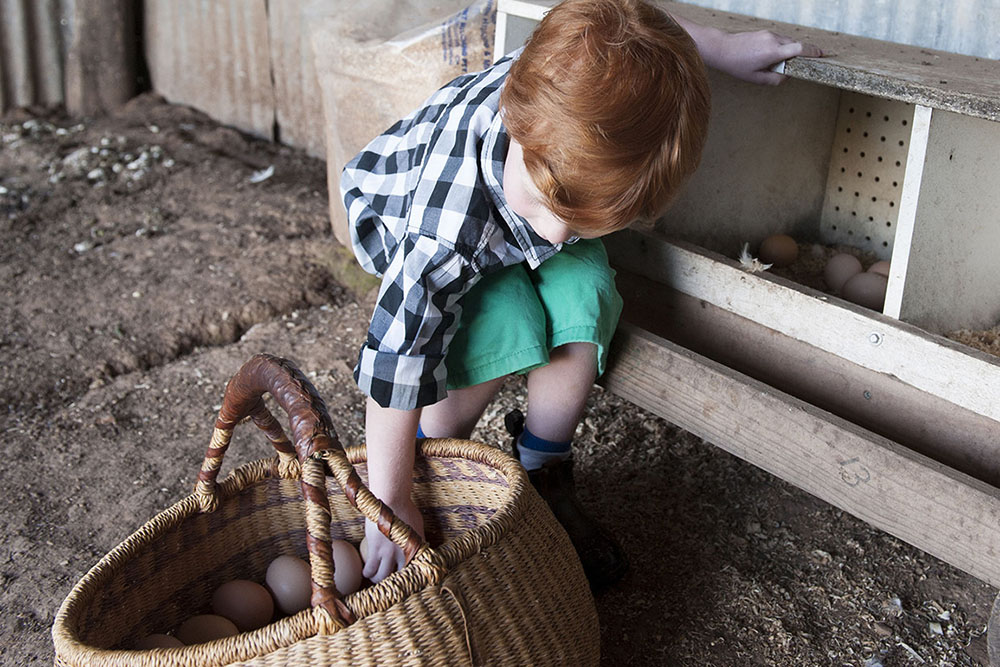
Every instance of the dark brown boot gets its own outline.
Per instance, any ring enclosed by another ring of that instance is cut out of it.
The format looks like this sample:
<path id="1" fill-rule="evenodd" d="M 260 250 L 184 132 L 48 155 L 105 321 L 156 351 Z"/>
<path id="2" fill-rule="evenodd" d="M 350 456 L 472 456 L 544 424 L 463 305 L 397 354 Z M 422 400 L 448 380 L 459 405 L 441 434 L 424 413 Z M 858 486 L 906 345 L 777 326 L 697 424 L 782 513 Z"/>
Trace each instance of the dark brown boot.
<path id="1" fill-rule="evenodd" d="M 619 581 L 628 569 L 627 557 L 615 539 L 586 513 L 576 496 L 572 459 L 566 459 L 536 470 L 527 471 L 529 479 L 539 494 L 547 503 L 555 516 L 568 534 L 580 559 L 592 590 L 597 592 Z M 516 442 L 524 427 L 524 416 L 519 410 L 514 410 L 505 417 L 505 426 L 514 439 L 512 445 L 515 457 L 519 458 Z"/>

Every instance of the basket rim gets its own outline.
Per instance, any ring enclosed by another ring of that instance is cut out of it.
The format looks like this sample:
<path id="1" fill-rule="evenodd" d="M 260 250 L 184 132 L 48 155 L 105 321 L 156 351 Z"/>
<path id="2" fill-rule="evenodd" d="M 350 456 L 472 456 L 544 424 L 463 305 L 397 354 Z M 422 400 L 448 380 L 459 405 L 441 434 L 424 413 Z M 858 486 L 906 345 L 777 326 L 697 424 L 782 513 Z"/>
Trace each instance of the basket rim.
<path id="1" fill-rule="evenodd" d="M 132 665 L 155 656 L 169 657 L 171 664 L 185 665 L 222 664 L 243 660 L 284 647 L 317 634 L 335 631 L 321 608 L 311 607 L 255 630 L 219 640 L 177 648 L 142 650 L 100 648 L 86 644 L 79 637 L 76 610 L 91 601 L 104 585 L 130 561 L 131 555 L 202 510 L 196 493 L 191 493 L 153 516 L 109 551 L 76 582 L 58 609 L 51 631 L 57 659 L 69 664 Z M 344 597 L 344 601 L 358 620 L 387 609 L 403 599 L 441 581 L 450 570 L 472 555 L 499 542 L 525 511 L 525 492 L 532 488 L 523 467 L 511 455 L 495 447 L 471 440 L 429 438 L 417 441 L 417 456 L 436 458 L 458 458 L 493 467 L 506 479 L 508 487 L 506 496 L 493 515 L 479 525 L 436 547 L 425 546 L 407 566 L 378 583 Z M 275 455 L 246 463 L 232 470 L 219 485 L 219 508 L 252 484 L 269 479 L 296 479 L 279 475 L 279 457 Z M 367 448 L 364 444 L 344 447 L 350 464 L 367 463 Z"/>

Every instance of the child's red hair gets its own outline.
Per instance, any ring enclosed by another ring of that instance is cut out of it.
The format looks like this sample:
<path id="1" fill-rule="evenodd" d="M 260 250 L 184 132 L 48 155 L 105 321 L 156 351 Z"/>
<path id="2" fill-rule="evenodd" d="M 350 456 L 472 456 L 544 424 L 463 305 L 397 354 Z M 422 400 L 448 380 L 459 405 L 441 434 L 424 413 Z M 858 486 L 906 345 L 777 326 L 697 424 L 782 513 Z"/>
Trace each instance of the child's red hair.
<path id="1" fill-rule="evenodd" d="M 705 67 L 690 36 L 665 12 L 640 0 L 566 0 L 547 13 L 511 69 L 501 97 L 502 118 L 510 136 L 524 148 L 524 163 L 547 208 L 575 231 L 603 233 L 619 229 L 636 220 L 650 221 L 661 215 L 684 181 L 697 167 L 707 131 L 710 99 Z"/>

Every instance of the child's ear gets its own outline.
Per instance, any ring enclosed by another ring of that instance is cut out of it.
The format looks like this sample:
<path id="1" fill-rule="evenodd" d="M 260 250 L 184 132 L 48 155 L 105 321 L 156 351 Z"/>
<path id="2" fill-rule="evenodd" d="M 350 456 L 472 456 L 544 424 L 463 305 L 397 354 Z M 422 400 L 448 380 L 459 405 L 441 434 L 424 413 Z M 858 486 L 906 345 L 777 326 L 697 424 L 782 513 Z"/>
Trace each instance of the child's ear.
<path id="1" fill-rule="evenodd" d="M 637 219 L 630 223 L 627 228 L 633 229 L 644 232 L 651 232 L 655 230 L 657 219 L 650 220 L 646 219 Z"/>

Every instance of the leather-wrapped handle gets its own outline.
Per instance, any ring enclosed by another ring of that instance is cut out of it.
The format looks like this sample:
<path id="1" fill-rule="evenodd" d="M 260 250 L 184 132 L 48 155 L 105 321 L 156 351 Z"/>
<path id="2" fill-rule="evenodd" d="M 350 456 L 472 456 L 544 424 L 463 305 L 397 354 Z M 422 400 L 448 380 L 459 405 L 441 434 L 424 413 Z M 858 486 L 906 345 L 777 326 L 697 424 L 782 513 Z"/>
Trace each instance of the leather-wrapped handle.
<path id="1" fill-rule="evenodd" d="M 228 383 L 211 442 L 206 452 L 195 490 L 205 511 L 212 511 L 217 503 L 217 476 L 235 426 L 249 416 L 266 435 L 279 454 L 279 473 L 294 478 L 301 472 L 301 486 L 306 505 L 307 544 L 312 575 L 312 606 L 326 609 L 336 625 L 345 625 L 355 620 L 334 585 L 334 570 L 330 534 L 331 515 L 325 482 L 327 465 L 351 504 L 379 526 L 380 530 L 402 549 L 408 563 L 424 544 L 422 538 L 368 490 L 347 458 L 333 428 L 325 403 L 305 376 L 288 360 L 265 354 L 258 354 L 245 363 Z M 268 392 L 288 415 L 292 439 L 290 443 L 278 422 L 269 412 L 262 398 Z"/>

